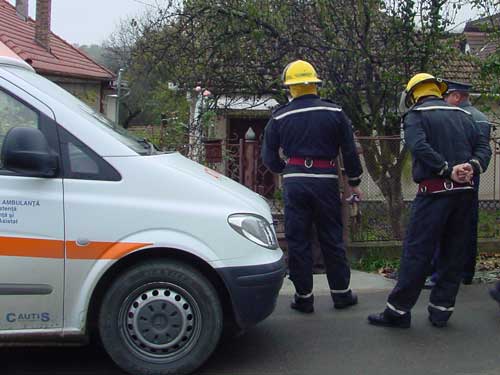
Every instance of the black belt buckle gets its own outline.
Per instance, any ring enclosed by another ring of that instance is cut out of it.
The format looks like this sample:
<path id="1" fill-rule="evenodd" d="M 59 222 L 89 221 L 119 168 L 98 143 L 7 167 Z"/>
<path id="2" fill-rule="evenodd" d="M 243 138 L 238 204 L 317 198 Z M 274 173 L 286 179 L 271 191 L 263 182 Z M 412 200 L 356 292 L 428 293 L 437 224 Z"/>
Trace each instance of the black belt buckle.
<path id="1" fill-rule="evenodd" d="M 304 166 L 309 169 L 313 166 L 314 162 L 315 161 L 311 158 L 305 158 L 304 161 Z"/>

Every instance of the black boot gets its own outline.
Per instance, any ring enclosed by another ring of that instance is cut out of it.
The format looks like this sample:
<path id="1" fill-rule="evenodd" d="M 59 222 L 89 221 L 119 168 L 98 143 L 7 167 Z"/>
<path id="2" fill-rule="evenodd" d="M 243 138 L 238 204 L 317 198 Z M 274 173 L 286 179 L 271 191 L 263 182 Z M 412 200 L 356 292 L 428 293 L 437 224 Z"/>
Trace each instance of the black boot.
<path id="1" fill-rule="evenodd" d="M 452 314 L 452 311 L 444 311 L 431 303 L 430 303 L 428 307 L 429 316 L 429 320 L 433 326 L 439 328 L 443 328 L 447 326 L 447 323 L 450 318 Z"/>
<path id="2" fill-rule="evenodd" d="M 334 304 L 334 308 L 337 309 L 344 309 L 351 306 L 356 305 L 358 302 L 358 298 L 356 294 L 352 293 L 352 291 L 350 291 L 344 294 L 331 294 Z"/>
<path id="3" fill-rule="evenodd" d="M 386 311 L 378 314 L 372 314 L 368 316 L 368 320 L 370 324 L 378 326 L 390 327 L 397 328 L 410 328 L 411 322 L 411 315 L 409 312 L 403 315 L 396 316 L 396 315 L 390 313 Z"/>
<path id="4" fill-rule="evenodd" d="M 291 304 L 291 308 L 295 310 L 299 311 L 303 313 L 313 313 L 314 311 L 314 295 L 312 295 L 308 297 L 301 297 L 296 294 L 295 293 L 294 299 Z"/>
<path id="5" fill-rule="evenodd" d="M 429 315 L 429 320 L 431 324 L 435 327 L 439 328 L 443 328 L 447 326 L 447 320 L 439 320 L 437 319 L 432 317 L 432 315 Z"/>
<path id="6" fill-rule="evenodd" d="M 462 282 L 465 285 L 471 285 L 473 282 L 473 277 L 472 277 L 466 276 L 468 277 L 463 277 Z"/>

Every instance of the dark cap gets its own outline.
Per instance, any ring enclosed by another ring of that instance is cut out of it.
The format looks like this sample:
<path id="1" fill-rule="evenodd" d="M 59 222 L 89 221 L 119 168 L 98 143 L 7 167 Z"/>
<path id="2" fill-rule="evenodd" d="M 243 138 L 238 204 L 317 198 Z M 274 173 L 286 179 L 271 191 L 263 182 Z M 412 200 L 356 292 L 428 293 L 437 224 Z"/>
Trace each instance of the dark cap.
<path id="1" fill-rule="evenodd" d="M 466 93 L 470 93 L 472 89 L 472 85 L 467 83 L 452 81 L 443 79 L 443 83 L 444 82 L 448 85 L 448 89 L 447 90 L 444 94 L 446 95 L 452 93 L 450 92 L 458 91 Z"/>

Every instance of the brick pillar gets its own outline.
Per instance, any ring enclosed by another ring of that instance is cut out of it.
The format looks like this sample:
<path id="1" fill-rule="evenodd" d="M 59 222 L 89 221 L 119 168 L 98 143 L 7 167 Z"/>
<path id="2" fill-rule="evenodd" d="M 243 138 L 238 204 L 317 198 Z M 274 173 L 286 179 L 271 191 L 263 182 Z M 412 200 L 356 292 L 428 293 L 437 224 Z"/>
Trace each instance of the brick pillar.
<path id="1" fill-rule="evenodd" d="M 37 0 L 36 7 L 36 17 L 35 36 L 35 40 L 43 47 L 47 50 L 50 50 L 50 35 L 51 13 L 51 0 Z"/>
<path id="2" fill-rule="evenodd" d="M 256 161 L 255 157 L 257 145 L 257 141 L 245 139 L 244 144 L 244 152 L 243 156 L 244 160 L 244 185 L 255 192 L 256 188 Z"/>
<path id="3" fill-rule="evenodd" d="M 250 126 L 245 135 L 244 146 L 242 155 L 243 157 L 243 164 L 244 168 L 243 177 L 244 178 L 243 183 L 245 186 L 254 191 L 256 190 L 256 172 L 257 166 L 256 153 L 258 144 L 257 144 L 255 132 L 253 130 Z"/>
<path id="4" fill-rule="evenodd" d="M 16 0 L 16 11 L 18 16 L 25 21 L 28 19 L 29 13 L 29 0 Z"/>

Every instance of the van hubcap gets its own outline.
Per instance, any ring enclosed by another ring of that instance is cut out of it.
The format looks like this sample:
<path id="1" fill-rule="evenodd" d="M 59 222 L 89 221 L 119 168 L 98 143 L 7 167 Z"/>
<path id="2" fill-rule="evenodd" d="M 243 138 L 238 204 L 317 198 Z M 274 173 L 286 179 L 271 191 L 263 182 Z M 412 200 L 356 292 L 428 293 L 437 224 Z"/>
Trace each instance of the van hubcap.
<path id="1" fill-rule="evenodd" d="M 163 357 L 177 353 L 186 348 L 197 334 L 200 329 L 195 329 L 199 315 L 199 310 L 193 298 L 184 290 L 177 288 L 160 287 L 148 289 L 137 294 L 124 312 L 125 326 L 125 335 L 129 343 L 138 351 L 149 356 L 156 356 Z"/>

